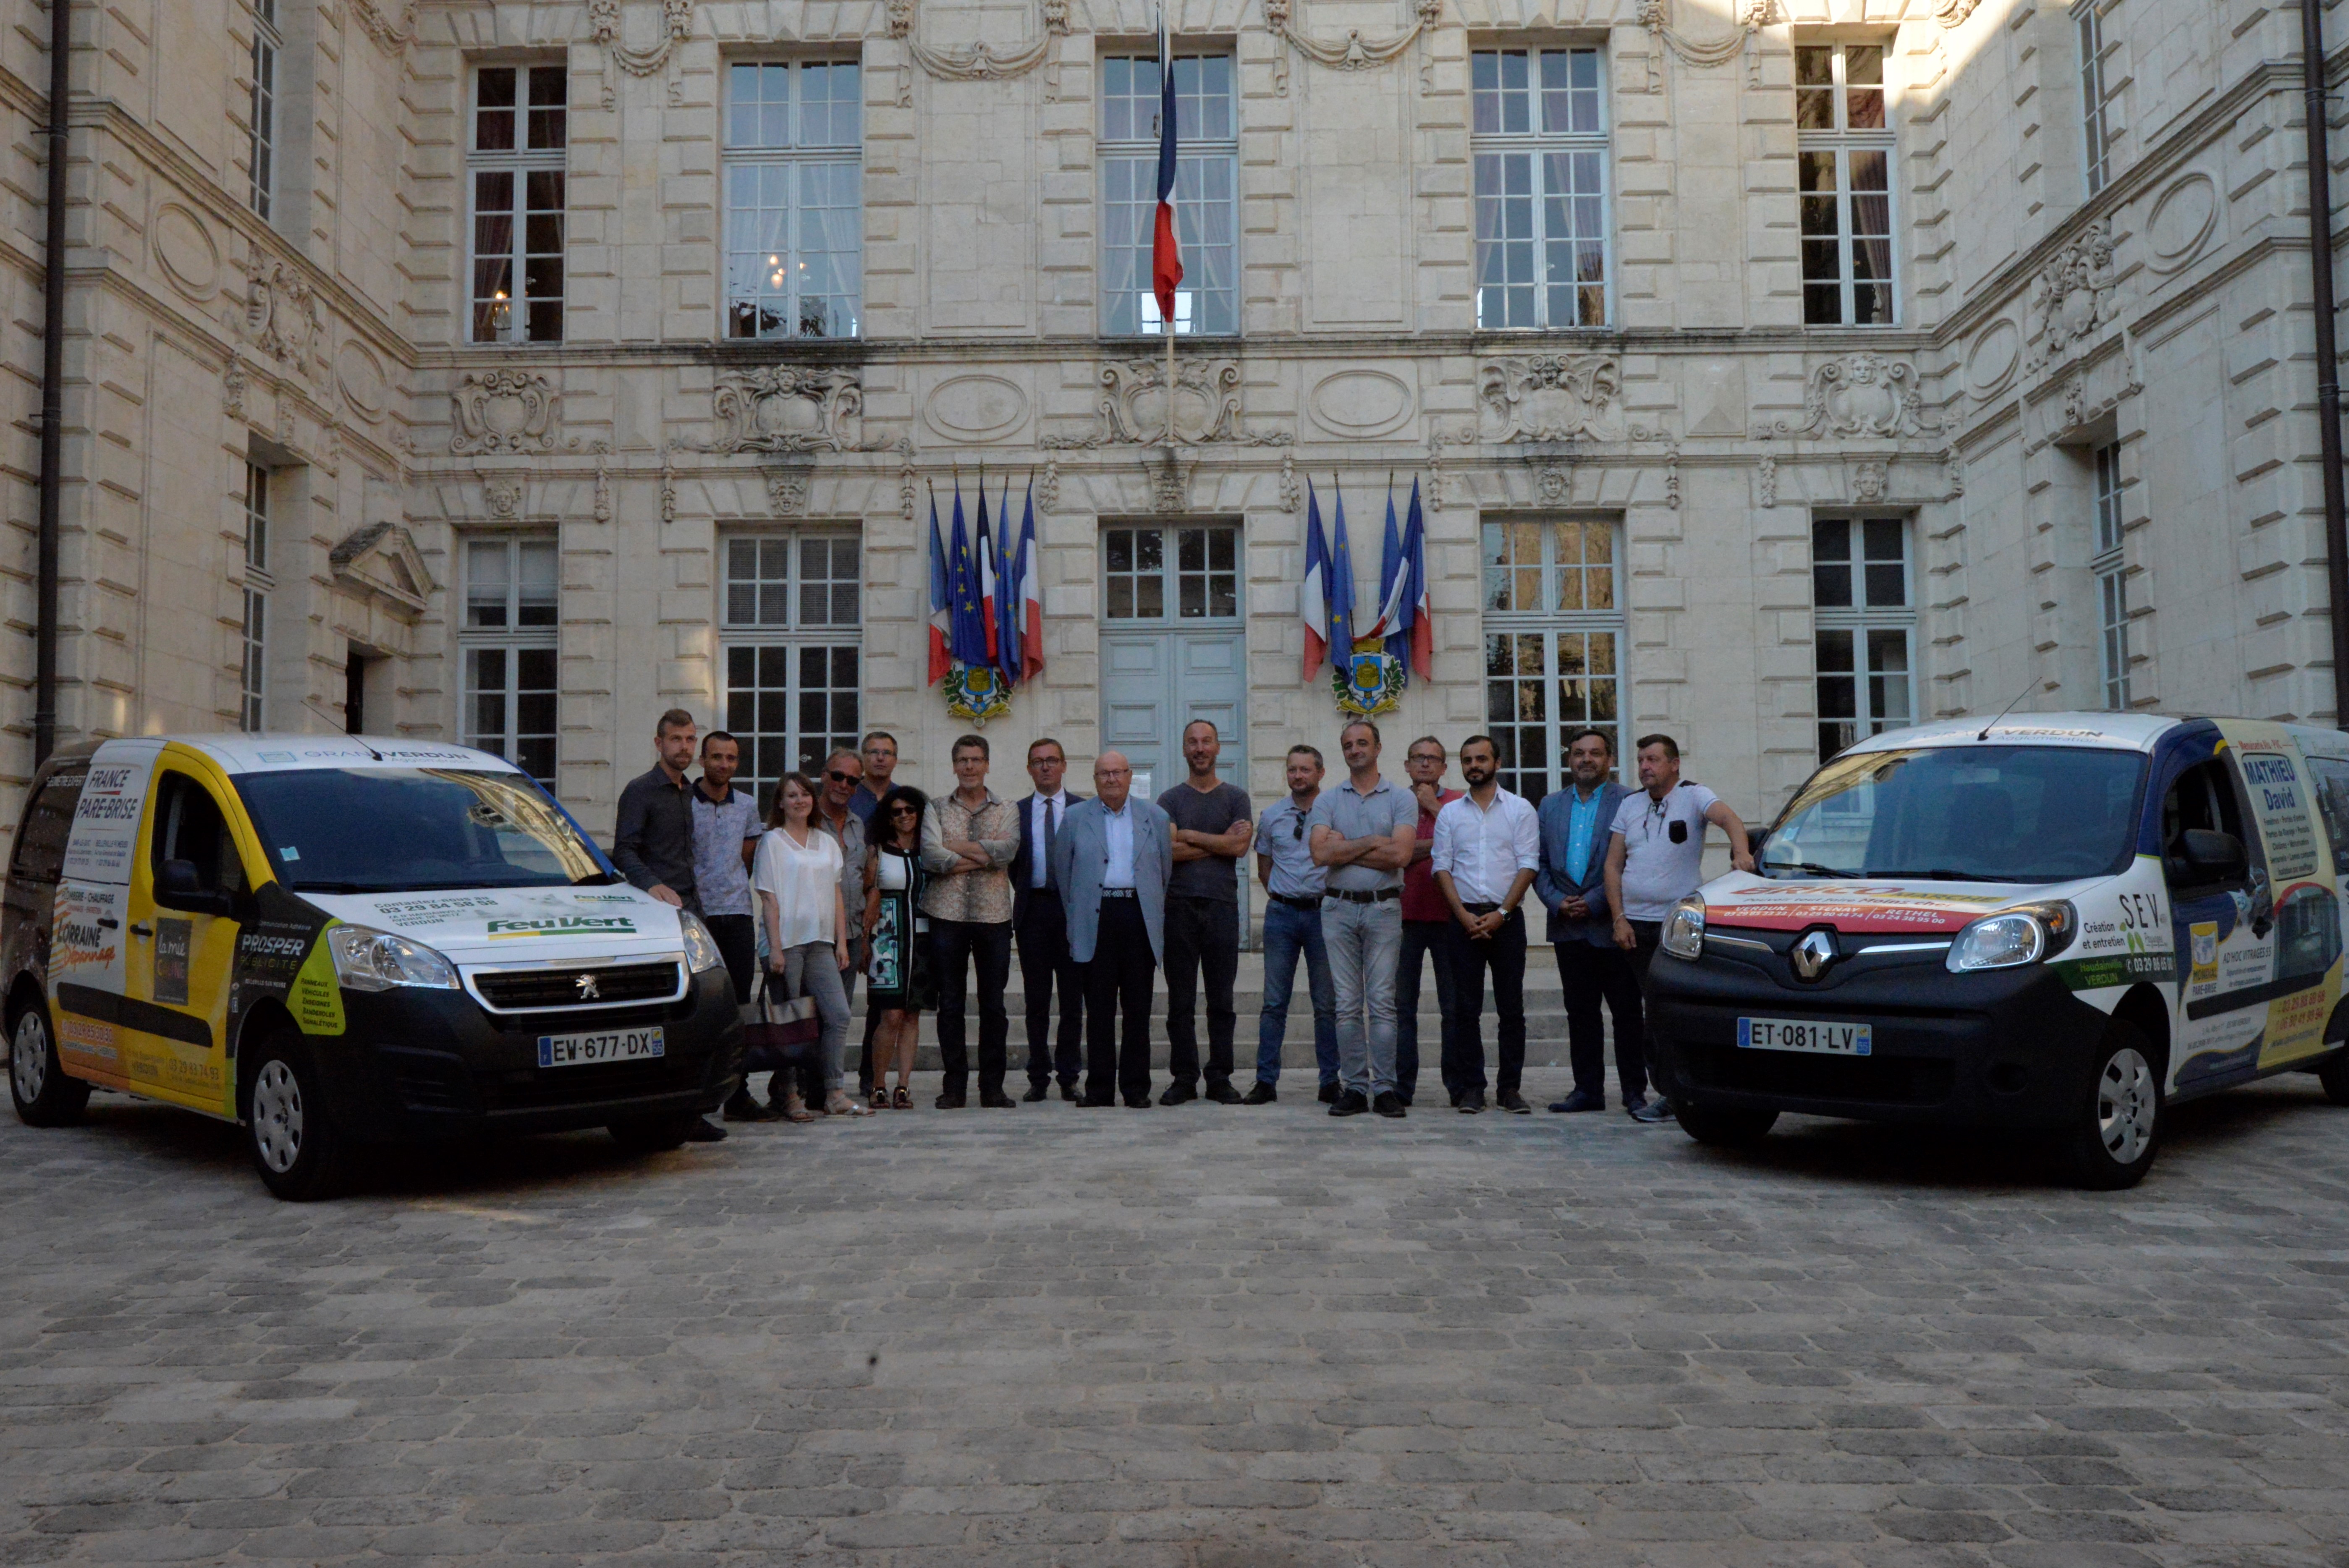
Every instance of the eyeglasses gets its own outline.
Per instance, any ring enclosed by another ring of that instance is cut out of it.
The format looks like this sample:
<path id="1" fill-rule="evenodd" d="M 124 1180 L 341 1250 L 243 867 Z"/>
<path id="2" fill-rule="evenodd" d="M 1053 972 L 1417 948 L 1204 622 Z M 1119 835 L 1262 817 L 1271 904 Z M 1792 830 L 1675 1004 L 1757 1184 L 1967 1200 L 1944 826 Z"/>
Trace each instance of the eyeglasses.
<path id="1" fill-rule="evenodd" d="M 920 814 L 916 809 L 905 804 L 901 804 L 892 809 L 890 815 L 894 817 L 917 818 Z"/>
<path id="2" fill-rule="evenodd" d="M 849 775 L 838 770 L 829 770 L 825 776 L 832 781 L 837 783 L 851 783 L 861 782 L 861 777 Z"/>

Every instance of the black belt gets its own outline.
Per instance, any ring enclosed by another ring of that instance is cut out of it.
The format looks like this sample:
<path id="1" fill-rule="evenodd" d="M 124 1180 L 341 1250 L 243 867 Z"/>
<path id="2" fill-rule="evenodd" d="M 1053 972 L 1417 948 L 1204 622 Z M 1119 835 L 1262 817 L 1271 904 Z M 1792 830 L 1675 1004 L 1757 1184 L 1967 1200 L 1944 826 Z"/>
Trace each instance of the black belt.
<path id="1" fill-rule="evenodd" d="M 1371 892 L 1359 892 L 1348 890 L 1330 890 L 1325 896 L 1360 904 L 1370 904 L 1400 898 L 1402 891 L 1400 887 L 1381 888 Z"/>
<path id="2" fill-rule="evenodd" d="M 1318 910 L 1323 902 L 1320 896 L 1287 895 L 1274 892 L 1268 894 L 1273 902 L 1302 910 Z"/>
<path id="3" fill-rule="evenodd" d="M 1463 907 L 1470 913 L 1480 915 L 1498 912 L 1502 906 L 1496 903 L 1464 903 Z"/>
<path id="4" fill-rule="evenodd" d="M 1102 888 L 1100 895 L 1103 900 L 1133 899 L 1139 895 L 1134 888 Z"/>

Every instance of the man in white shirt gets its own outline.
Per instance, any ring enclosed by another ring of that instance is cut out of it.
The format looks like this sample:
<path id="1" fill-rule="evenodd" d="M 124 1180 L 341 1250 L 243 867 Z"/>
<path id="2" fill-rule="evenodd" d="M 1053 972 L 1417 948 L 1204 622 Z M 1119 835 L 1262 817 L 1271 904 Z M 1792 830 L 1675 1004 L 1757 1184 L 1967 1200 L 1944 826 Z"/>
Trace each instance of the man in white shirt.
<path id="1" fill-rule="evenodd" d="M 1048 738 L 1035 740 L 1027 750 L 1027 768 L 1034 790 L 1019 803 L 1019 841 L 1010 869 L 1014 897 L 1013 928 L 1022 975 L 1029 1050 L 1027 1102 L 1043 1101 L 1056 1075 L 1065 1101 L 1078 1101 L 1077 1080 L 1081 1068 L 1082 978 L 1069 948 L 1066 913 L 1052 872 L 1050 851 L 1071 807 L 1088 798 L 1064 789 L 1067 758 L 1060 741 Z M 1056 986 L 1059 1007 L 1058 1038 L 1052 1039 L 1052 1010 Z"/>
<path id="2" fill-rule="evenodd" d="M 1526 1035 L 1523 986 L 1527 940 L 1521 905 L 1539 866 L 1539 828 L 1533 804 L 1497 784 L 1497 748 L 1491 737 L 1477 735 L 1463 742 L 1458 758 L 1468 792 L 1443 807 L 1437 815 L 1430 859 L 1436 885 L 1452 913 L 1451 949 L 1458 1109 L 1468 1113 L 1482 1109 L 1485 1082 L 1481 1022 L 1486 972 L 1490 971 L 1498 1017 L 1495 1104 L 1519 1115 L 1531 1109 L 1520 1093 Z"/>
<path id="3" fill-rule="evenodd" d="M 1072 808 L 1052 844 L 1052 874 L 1061 890 L 1071 955 L 1083 969 L 1087 1024 L 1086 1106 L 1110 1107 L 1121 1097 L 1131 1109 L 1150 1108 L 1149 1024 L 1154 972 L 1164 949 L 1164 895 L 1173 867 L 1171 821 L 1154 803 L 1131 796 L 1132 769 L 1123 754 L 1108 750 L 1096 758 L 1093 776 L 1098 798 Z"/>
<path id="4" fill-rule="evenodd" d="M 1640 738 L 1635 752 L 1642 790 L 1623 799 L 1612 826 L 1605 871 L 1605 888 L 1617 946 L 1630 953 L 1643 990 L 1649 964 L 1660 941 L 1661 924 L 1675 903 L 1702 884 L 1702 858 L 1706 824 L 1719 826 L 1729 838 L 1734 869 L 1750 872 L 1755 869 L 1746 828 L 1736 813 L 1702 784 L 1682 781 L 1680 752 L 1675 738 L 1661 733 Z M 1640 1097 L 1626 1101 L 1632 1119 L 1650 1123 L 1669 1120 L 1673 1113 L 1668 1096 L 1651 1102 Z"/>

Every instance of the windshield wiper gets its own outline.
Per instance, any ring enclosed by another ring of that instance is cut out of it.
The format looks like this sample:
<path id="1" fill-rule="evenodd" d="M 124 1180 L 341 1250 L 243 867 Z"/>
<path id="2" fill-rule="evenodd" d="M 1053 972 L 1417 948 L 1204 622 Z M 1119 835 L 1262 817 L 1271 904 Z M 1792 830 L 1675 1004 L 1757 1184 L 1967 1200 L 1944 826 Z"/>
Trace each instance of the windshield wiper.
<path id="1" fill-rule="evenodd" d="M 1862 873 L 1809 861 L 1789 861 L 1765 862 L 1761 867 L 1764 873 L 1786 872 L 1826 877 L 1848 879 L 1857 877 Z"/>
<path id="2" fill-rule="evenodd" d="M 2012 876 L 2004 876 L 1975 871 L 1964 871 L 1947 868 L 1928 868 L 1930 869 L 1891 871 L 1870 873 L 1878 877 L 1972 882 L 2003 882 L 2029 880 Z"/>
<path id="3" fill-rule="evenodd" d="M 625 878 L 617 872 L 596 872 L 574 880 L 570 886 L 607 886 L 625 882 Z"/>

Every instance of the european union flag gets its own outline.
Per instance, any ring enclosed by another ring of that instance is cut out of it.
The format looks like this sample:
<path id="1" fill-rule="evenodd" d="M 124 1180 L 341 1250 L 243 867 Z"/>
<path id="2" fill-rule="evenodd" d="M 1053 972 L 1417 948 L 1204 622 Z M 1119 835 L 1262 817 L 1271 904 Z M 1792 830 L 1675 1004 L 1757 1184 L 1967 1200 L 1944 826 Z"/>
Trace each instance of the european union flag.
<path id="1" fill-rule="evenodd" d="M 950 645 L 954 656 L 972 668 L 984 669 L 989 665 L 984 618 L 980 604 L 979 572 L 970 544 L 962 500 L 957 483 L 953 510 L 951 569 L 953 602 Z"/>

